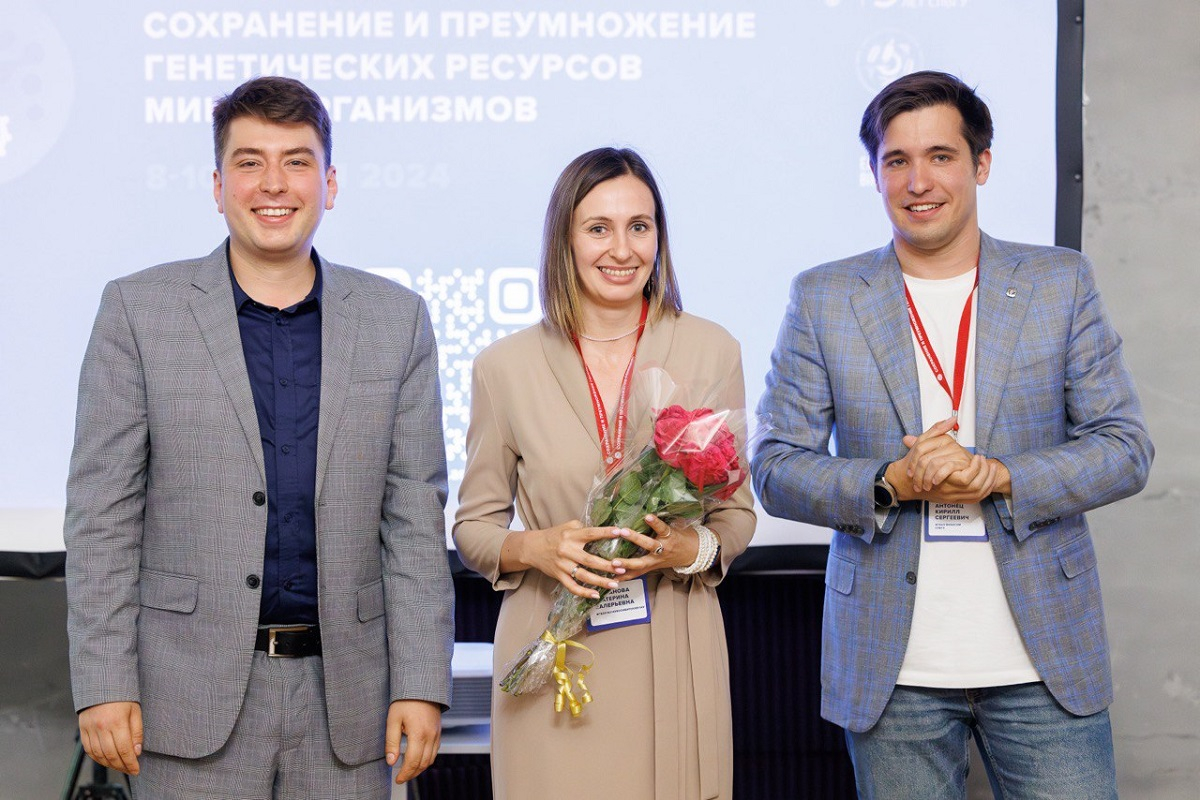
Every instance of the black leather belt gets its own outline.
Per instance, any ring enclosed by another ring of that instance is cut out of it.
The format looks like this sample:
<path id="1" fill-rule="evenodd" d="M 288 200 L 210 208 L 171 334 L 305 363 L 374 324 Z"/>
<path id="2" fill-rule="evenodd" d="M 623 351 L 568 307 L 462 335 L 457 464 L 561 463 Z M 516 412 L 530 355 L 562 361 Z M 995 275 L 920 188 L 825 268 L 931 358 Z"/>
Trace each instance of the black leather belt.
<path id="1" fill-rule="evenodd" d="M 321 640 L 318 626 L 299 625 L 295 626 L 282 626 L 258 628 L 254 649 L 265 652 L 271 657 L 301 657 L 321 655 Z"/>

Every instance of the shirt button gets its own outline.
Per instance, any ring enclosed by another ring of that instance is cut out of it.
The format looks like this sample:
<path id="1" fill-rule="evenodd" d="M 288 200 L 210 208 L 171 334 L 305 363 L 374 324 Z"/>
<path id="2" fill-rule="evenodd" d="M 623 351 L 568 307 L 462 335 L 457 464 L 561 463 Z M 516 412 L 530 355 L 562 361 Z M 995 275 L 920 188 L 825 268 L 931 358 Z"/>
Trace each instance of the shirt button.
<path id="1" fill-rule="evenodd" d="M 284 517 L 284 521 L 285 523 L 289 523 L 291 522 L 293 518 L 293 514 L 291 513 L 287 513 Z"/>
<path id="2" fill-rule="evenodd" d="M 906 573 L 905 579 L 910 585 L 914 585 L 916 583 L 917 577 L 915 572 L 910 571 Z"/>
<path id="3" fill-rule="evenodd" d="M 282 445 L 281 450 L 285 455 L 290 453 L 292 448 L 288 445 Z"/>
<path id="4" fill-rule="evenodd" d="M 281 386 L 286 387 L 288 384 L 288 380 L 285 378 L 281 378 L 279 382 Z"/>
<path id="5" fill-rule="evenodd" d="M 246 577 L 246 585 L 252 589 L 256 589 L 260 586 L 261 582 L 260 577 L 254 574 L 252 574 Z"/>
<path id="6" fill-rule="evenodd" d="M 266 496 L 264 492 L 260 491 L 253 492 L 252 499 L 253 503 L 257 506 L 261 506 L 265 504 L 266 500 Z"/>

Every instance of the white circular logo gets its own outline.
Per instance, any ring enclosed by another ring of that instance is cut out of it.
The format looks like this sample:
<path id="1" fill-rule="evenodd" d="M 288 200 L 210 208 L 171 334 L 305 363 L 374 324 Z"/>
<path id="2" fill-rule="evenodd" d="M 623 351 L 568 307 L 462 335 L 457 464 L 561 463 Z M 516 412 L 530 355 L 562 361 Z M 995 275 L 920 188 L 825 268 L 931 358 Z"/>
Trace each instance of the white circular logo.
<path id="1" fill-rule="evenodd" d="M 860 47 L 857 58 L 858 75 L 861 82 L 870 92 L 875 93 L 897 78 L 917 70 L 922 59 L 918 44 L 906 34 L 896 31 L 882 31 L 867 38 Z"/>
<path id="2" fill-rule="evenodd" d="M 53 147 L 67 124 L 74 98 L 73 66 L 69 50 L 61 35 L 46 15 L 23 3 L 0 20 L 0 184 L 8 182 L 33 168 Z"/>

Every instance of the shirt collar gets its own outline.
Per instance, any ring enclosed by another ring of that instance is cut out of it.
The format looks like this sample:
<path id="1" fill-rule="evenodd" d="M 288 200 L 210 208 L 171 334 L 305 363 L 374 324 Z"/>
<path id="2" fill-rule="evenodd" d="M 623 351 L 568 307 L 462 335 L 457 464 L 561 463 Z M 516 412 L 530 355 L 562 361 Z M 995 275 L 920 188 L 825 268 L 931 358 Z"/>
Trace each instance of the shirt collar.
<path id="1" fill-rule="evenodd" d="M 305 298 L 287 309 L 281 309 L 287 312 L 296 312 L 310 302 L 315 303 L 319 306 L 323 283 L 322 271 L 319 256 L 313 248 L 311 257 L 315 271 L 315 276 L 312 288 Z M 262 308 L 270 308 L 254 300 L 244 291 L 237 280 L 232 268 L 229 257 L 229 251 L 227 242 L 226 249 L 227 264 L 229 264 L 229 274 L 232 286 L 235 303 L 235 309 L 239 311 L 248 303 L 253 303 Z"/>

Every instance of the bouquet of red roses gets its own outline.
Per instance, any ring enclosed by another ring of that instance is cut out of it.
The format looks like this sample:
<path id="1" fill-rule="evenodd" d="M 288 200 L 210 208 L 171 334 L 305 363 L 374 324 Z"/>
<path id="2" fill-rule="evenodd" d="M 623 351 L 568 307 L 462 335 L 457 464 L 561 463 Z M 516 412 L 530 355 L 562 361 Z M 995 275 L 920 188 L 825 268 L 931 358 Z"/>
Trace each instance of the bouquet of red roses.
<path id="1" fill-rule="evenodd" d="M 654 411 L 653 439 L 636 458 L 601 476 L 589 494 L 582 519 L 588 527 L 622 527 L 655 537 L 644 517 L 652 513 L 665 522 L 699 523 L 711 508 L 732 496 L 748 475 L 739 457 L 734 428 L 744 427 L 744 413 L 740 410 L 715 410 L 705 407 L 688 409 L 676 404 Z M 587 648 L 570 639 L 581 630 L 592 608 L 601 602 L 609 590 L 598 588 L 599 598 L 578 597 L 559 585 L 556 590 L 544 633 L 521 651 L 499 684 L 503 690 L 517 696 L 538 691 L 553 676 L 556 682 L 555 710 L 568 707 L 575 717 L 592 698 L 583 680 L 591 665 L 573 666 L 566 662 L 567 647 Z M 589 542 L 585 550 L 607 560 L 636 557 L 646 552 L 625 538 L 610 538 Z"/>

